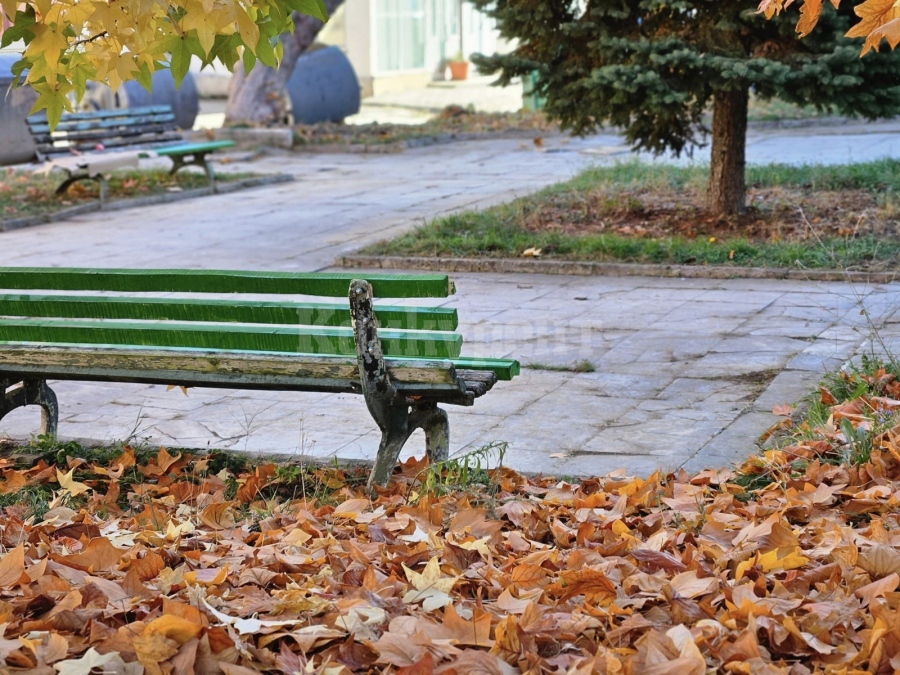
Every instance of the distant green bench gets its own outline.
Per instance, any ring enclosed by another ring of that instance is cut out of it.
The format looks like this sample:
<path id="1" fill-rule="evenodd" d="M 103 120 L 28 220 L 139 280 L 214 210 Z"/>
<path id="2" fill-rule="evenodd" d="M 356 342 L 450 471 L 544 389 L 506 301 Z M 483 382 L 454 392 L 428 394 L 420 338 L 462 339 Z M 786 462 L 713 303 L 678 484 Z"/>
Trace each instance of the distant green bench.
<path id="1" fill-rule="evenodd" d="M 27 118 L 29 129 L 35 141 L 39 161 L 52 161 L 59 157 L 78 156 L 84 160 L 82 167 L 79 162 L 68 162 L 58 166 L 70 174 L 57 190 L 57 194 L 62 194 L 75 182 L 87 179 L 98 180 L 101 185 L 101 201 L 105 201 L 106 179 L 102 164 L 94 170 L 87 165 L 91 159 L 99 159 L 99 154 L 121 153 L 130 149 L 136 157 L 167 156 L 173 161 L 171 174 L 187 166 L 197 166 L 203 169 L 211 186 L 216 178 L 206 156 L 215 151 L 234 146 L 234 142 L 225 140 L 194 143 L 185 141 L 178 129 L 171 105 L 157 105 L 144 107 L 94 111 L 64 114 L 55 129 L 51 130 L 45 115 L 39 114 Z"/>
<path id="2" fill-rule="evenodd" d="M 55 437 L 58 427 L 57 401 L 46 380 L 108 381 L 248 389 L 361 393 L 383 435 L 369 483 L 386 484 L 407 439 L 418 428 L 425 430 L 427 454 L 432 461 L 446 459 L 450 448 L 448 416 L 437 404 L 470 405 L 500 380 L 509 380 L 520 372 L 517 360 L 461 358 L 462 337 L 457 331 L 458 320 L 455 308 L 373 303 L 373 299 L 444 298 L 455 291 L 447 275 L 409 275 L 180 270 L 29 268 L 0 268 L 0 375 L 6 396 L 0 398 L 0 418 L 20 406 L 37 405 L 42 408 L 41 433 Z M 349 297 L 349 303 L 308 302 L 305 298 L 264 301 L 236 298 L 234 294 Z"/>

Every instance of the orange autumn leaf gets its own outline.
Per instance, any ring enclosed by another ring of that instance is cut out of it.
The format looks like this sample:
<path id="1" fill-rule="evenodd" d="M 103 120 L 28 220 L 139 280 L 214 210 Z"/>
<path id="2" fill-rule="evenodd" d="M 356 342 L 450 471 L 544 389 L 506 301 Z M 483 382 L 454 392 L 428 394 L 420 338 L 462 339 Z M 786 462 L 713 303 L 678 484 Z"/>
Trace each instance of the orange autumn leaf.
<path id="1" fill-rule="evenodd" d="M 450 605 L 445 608 L 442 625 L 443 630 L 440 634 L 440 638 L 451 640 L 453 644 L 468 645 L 478 647 L 492 647 L 493 641 L 490 637 L 492 621 L 491 615 L 485 612 L 479 612 L 470 620 L 466 620 L 459 616 L 454 607 Z"/>
<path id="2" fill-rule="evenodd" d="M 210 568 L 194 570 L 184 574 L 184 582 L 190 584 L 201 584 L 207 586 L 218 586 L 224 583 L 227 578 L 229 571 L 229 567 L 227 563 L 223 568 Z"/>
<path id="3" fill-rule="evenodd" d="M 592 568 L 583 568 L 579 570 L 568 570 L 560 573 L 557 581 L 546 590 L 555 595 L 559 595 L 561 600 L 566 600 L 575 596 L 584 595 L 585 602 L 602 606 L 610 605 L 616 598 L 616 586 L 600 569 Z"/>
<path id="4" fill-rule="evenodd" d="M 900 11 L 893 0 L 866 0 L 854 7 L 854 11 L 861 20 L 846 33 L 846 37 L 866 37 L 874 30 L 892 20 L 900 17 Z"/>
<path id="5" fill-rule="evenodd" d="M 434 672 L 434 658 L 430 652 L 426 652 L 423 657 L 411 665 L 399 667 L 396 671 L 397 675 L 432 675 Z"/>
<path id="6" fill-rule="evenodd" d="M 233 511 L 231 510 L 232 502 L 219 502 L 208 505 L 200 512 L 199 518 L 202 523 L 215 530 L 222 529 L 230 529 L 236 527 L 236 522 Z"/>
<path id="7" fill-rule="evenodd" d="M 7 552 L 0 557 L 0 588 L 7 588 L 19 583 L 25 573 L 25 552 L 23 544 L 20 544 L 13 549 Z"/>
<path id="8" fill-rule="evenodd" d="M 810 33 L 816 25 L 821 14 L 822 6 L 822 0 L 805 0 L 800 8 L 800 18 L 796 26 L 796 30 L 800 37 L 804 37 Z"/>
<path id="9" fill-rule="evenodd" d="M 537 565 L 529 563 L 525 563 L 517 566 L 513 569 L 510 579 L 514 587 L 520 591 L 527 590 L 543 586 L 548 582 L 549 571 Z"/>
<path id="10" fill-rule="evenodd" d="M 238 501 L 244 503 L 250 503 L 259 498 L 260 490 L 263 485 L 260 478 L 256 475 L 252 475 L 247 477 L 246 481 L 239 486 L 236 495 Z"/>
<path id="11" fill-rule="evenodd" d="M 870 605 L 877 597 L 883 597 L 888 593 L 893 593 L 900 585 L 900 576 L 896 572 L 859 588 L 854 591 L 854 595 L 861 599 L 863 606 Z"/>
<path id="12" fill-rule="evenodd" d="M 161 556 L 154 551 L 149 551 L 140 558 L 132 559 L 131 563 L 127 569 L 134 570 L 142 580 L 147 580 L 155 578 L 162 570 L 166 566 L 164 561 Z"/>
<path id="13" fill-rule="evenodd" d="M 126 551 L 114 547 L 106 537 L 99 537 L 91 540 L 81 553 L 65 556 L 53 556 L 53 560 L 86 572 L 96 573 L 113 569 L 118 565 Z"/>
<path id="14" fill-rule="evenodd" d="M 185 619 L 178 616 L 168 614 L 160 617 L 150 622 L 146 627 L 143 634 L 158 633 L 165 637 L 173 640 L 181 645 L 196 637 L 203 628 L 200 624 Z"/>

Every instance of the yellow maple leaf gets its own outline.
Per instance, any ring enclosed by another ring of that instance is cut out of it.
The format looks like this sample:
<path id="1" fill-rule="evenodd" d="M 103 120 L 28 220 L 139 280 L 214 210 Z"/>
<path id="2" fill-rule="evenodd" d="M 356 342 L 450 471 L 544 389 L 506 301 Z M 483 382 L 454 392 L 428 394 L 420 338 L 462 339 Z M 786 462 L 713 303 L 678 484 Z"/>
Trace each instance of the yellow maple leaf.
<path id="1" fill-rule="evenodd" d="M 65 474 L 57 469 L 56 472 L 58 482 L 63 489 L 69 492 L 73 497 L 83 493 L 88 492 L 91 488 L 87 485 L 83 483 L 75 481 L 73 476 L 74 472 L 74 468 Z"/>
<path id="2" fill-rule="evenodd" d="M 474 539 L 470 541 L 458 541 L 452 542 L 457 546 L 466 550 L 472 551 L 473 550 L 478 552 L 486 558 L 490 556 L 490 551 L 487 545 L 491 539 L 490 535 L 479 539 Z"/>
<path id="3" fill-rule="evenodd" d="M 411 604 L 421 602 L 425 610 L 430 611 L 451 604 L 453 599 L 448 595 L 459 577 L 455 576 L 449 577 L 442 576 L 437 557 L 430 559 L 422 573 L 418 573 L 410 569 L 403 563 L 403 568 L 410 583 L 414 589 L 407 592 L 403 597 L 403 601 Z"/>
<path id="4" fill-rule="evenodd" d="M 259 42 L 260 32 L 259 28 L 248 15 L 242 7 L 236 5 L 235 10 L 235 16 L 239 32 L 244 43 L 250 50 L 255 53 L 257 43 Z"/>
<path id="5" fill-rule="evenodd" d="M 795 569 L 805 566 L 809 562 L 809 558 L 802 555 L 802 550 L 798 547 L 794 547 L 789 549 L 774 549 L 766 553 L 759 556 L 756 562 L 762 569 L 766 573 L 776 569 L 788 570 Z"/>

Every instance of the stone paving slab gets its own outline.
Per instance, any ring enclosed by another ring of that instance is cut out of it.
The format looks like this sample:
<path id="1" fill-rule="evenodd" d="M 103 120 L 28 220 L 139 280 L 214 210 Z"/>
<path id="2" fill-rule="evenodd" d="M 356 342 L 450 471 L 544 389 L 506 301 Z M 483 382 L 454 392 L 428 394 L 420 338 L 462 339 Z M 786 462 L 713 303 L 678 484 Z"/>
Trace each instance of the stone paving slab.
<path id="1" fill-rule="evenodd" d="M 450 408 L 452 449 L 459 454 L 498 440 L 510 443 L 506 462 L 517 469 L 567 475 L 607 472 L 622 467 L 640 473 L 659 468 L 719 466 L 741 459 L 753 450 L 753 440 L 772 423 L 771 405 L 798 400 L 830 368 L 870 347 L 873 327 L 881 328 L 882 341 L 900 349 L 900 285 L 756 279 L 682 279 L 455 273 L 458 293 L 443 304 L 459 308 L 465 353 L 477 356 L 514 356 L 530 367 L 512 382 L 500 384 L 472 408 Z M 155 207 L 81 216 L 66 222 L 0 234 L 6 265 L 185 267 L 303 270 L 326 269 L 335 257 L 381 237 L 391 236 L 437 214 L 500 202 L 569 176 L 598 158 L 586 150 L 622 143 L 612 135 L 556 145 L 557 152 L 537 152 L 525 142 L 463 143 L 387 156 L 277 156 L 255 165 L 229 165 L 229 169 L 294 173 L 298 181 L 249 192 Z M 371 459 L 379 438 L 359 396 L 191 389 L 188 395 L 161 386 L 71 383 L 58 383 L 62 436 L 110 442 L 132 438 L 143 442 L 342 459 Z M 21 439 L 37 428 L 38 411 L 20 409 L 0 422 L 0 431 Z M 790 161 L 814 156 L 824 139 L 812 136 L 803 144 L 792 138 Z M 566 366 L 583 359 L 592 362 L 594 373 L 556 372 L 545 367 Z M 829 145 L 854 148 L 854 137 L 828 134 Z M 407 448 L 405 456 L 422 454 L 419 434 Z M 862 143 L 871 157 L 878 144 Z"/>

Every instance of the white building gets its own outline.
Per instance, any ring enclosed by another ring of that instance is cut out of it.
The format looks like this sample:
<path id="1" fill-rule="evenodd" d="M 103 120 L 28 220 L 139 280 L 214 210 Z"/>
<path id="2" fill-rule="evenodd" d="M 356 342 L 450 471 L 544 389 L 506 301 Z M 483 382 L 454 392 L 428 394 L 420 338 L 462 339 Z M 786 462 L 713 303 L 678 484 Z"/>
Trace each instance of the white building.
<path id="1" fill-rule="evenodd" d="M 421 87 L 436 79 L 443 79 L 445 61 L 478 52 L 490 54 L 498 50 L 501 40 L 492 20 L 462 0 L 346 0 L 320 35 L 320 40 L 343 48 L 356 71 L 364 96 Z"/>

